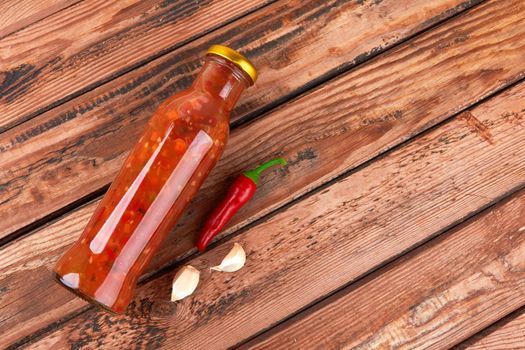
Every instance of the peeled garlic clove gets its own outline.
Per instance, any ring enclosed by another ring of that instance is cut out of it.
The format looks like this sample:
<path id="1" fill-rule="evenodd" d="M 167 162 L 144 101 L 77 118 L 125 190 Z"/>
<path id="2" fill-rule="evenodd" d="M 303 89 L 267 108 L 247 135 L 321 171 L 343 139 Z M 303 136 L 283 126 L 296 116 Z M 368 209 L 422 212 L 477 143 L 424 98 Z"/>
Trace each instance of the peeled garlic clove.
<path id="1" fill-rule="evenodd" d="M 180 300 L 192 294 L 195 290 L 197 286 L 199 281 L 200 273 L 197 269 L 189 265 L 184 266 L 175 274 L 172 285 L 172 289 L 171 300 L 172 302 Z"/>
<path id="2" fill-rule="evenodd" d="M 238 243 L 234 243 L 233 247 L 227 255 L 222 261 L 220 265 L 211 268 L 212 270 L 226 272 L 233 272 L 237 271 L 243 267 L 245 263 L 246 259 L 246 255 L 244 250 Z"/>

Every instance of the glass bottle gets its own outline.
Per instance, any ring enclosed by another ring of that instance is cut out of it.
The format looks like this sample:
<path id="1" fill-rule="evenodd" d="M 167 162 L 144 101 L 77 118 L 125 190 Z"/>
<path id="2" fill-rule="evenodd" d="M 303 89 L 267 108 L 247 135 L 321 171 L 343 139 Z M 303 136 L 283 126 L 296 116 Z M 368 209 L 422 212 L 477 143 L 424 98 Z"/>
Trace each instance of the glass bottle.
<path id="1" fill-rule="evenodd" d="M 81 297 L 108 310 L 118 313 L 124 312 L 132 297 L 138 279 L 161 244 L 222 154 L 229 135 L 229 116 L 243 90 L 255 82 L 257 73 L 253 65 L 239 53 L 225 46 L 215 45 L 208 50 L 204 64 L 191 87 L 169 98 L 160 105 L 149 121 L 144 133 L 130 154 L 78 240 L 59 260 L 54 271 L 58 282 Z"/>

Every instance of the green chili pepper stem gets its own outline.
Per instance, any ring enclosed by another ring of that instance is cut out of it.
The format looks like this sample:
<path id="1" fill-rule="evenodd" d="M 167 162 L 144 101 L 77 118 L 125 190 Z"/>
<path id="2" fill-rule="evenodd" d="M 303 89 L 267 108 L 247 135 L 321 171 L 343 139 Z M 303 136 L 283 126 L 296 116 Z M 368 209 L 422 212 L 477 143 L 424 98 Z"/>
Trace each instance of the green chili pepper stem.
<path id="1" fill-rule="evenodd" d="M 254 169 L 249 170 L 243 173 L 243 175 L 249 178 L 257 185 L 259 184 L 259 178 L 261 173 L 267 169 L 273 166 L 278 165 L 283 165 L 283 166 L 287 164 L 286 160 L 283 158 L 277 158 L 272 160 L 271 160 L 262 164 L 256 168 Z"/>

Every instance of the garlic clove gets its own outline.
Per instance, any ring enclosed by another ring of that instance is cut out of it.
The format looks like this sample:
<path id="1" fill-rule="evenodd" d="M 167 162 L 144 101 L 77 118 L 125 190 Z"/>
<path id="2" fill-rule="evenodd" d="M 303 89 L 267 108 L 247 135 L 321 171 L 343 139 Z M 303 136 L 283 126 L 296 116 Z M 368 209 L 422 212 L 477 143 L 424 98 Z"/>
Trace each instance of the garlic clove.
<path id="1" fill-rule="evenodd" d="M 246 259 L 246 255 L 244 250 L 238 243 L 234 243 L 234 246 L 222 261 L 220 265 L 211 268 L 211 270 L 226 272 L 233 272 L 237 271 L 243 267 L 245 263 Z"/>
<path id="2" fill-rule="evenodd" d="M 199 281 L 200 273 L 197 269 L 189 265 L 185 265 L 175 275 L 173 279 L 172 288 L 171 300 L 172 302 L 180 300 L 192 294 L 195 290 L 197 286 Z"/>

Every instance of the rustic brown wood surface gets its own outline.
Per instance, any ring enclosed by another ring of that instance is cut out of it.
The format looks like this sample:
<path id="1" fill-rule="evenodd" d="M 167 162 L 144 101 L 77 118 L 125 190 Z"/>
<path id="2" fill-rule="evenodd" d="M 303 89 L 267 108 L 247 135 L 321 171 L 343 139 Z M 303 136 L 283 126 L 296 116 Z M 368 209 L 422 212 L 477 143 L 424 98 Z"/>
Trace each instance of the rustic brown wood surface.
<path id="1" fill-rule="evenodd" d="M 2 38 L 21 29 L 41 20 L 74 4 L 80 2 L 80 0 L 41 0 L 37 1 L 31 0 L 20 0 L 16 1 L 6 0 L 0 0 L 0 12 L 1 16 L 0 21 L 0 38 Z"/>
<path id="2" fill-rule="evenodd" d="M 523 233 L 525 168 L 525 4 L 520 0 L 465 1 L 455 0 L 212 1 L 43 1 L 29 9 L 28 2 L 0 1 L 0 66 L 0 348 L 222 348 L 233 346 L 275 348 L 444 348 L 460 343 L 459 348 L 519 348 L 525 337 L 513 331 L 522 325 L 521 314 L 512 312 L 525 304 Z M 149 116 L 164 98 L 189 86 L 200 65 L 200 58 L 209 44 L 223 42 L 245 52 L 261 71 L 260 81 L 247 92 L 234 112 L 231 137 L 225 155 L 150 266 L 126 315 L 116 317 L 103 313 L 54 284 L 49 275 L 54 262 L 78 236 Z M 276 154 L 290 159 L 286 168 L 269 172 L 253 201 L 243 208 L 208 252 L 199 256 L 192 244 L 211 203 L 218 201 L 234 174 Z M 168 302 L 172 273 L 183 261 L 203 269 L 197 294 L 176 304 Z M 236 275 L 209 274 L 204 267 L 219 261 L 235 240 L 247 248 L 248 265 Z M 357 318 L 347 319 L 355 307 Z M 477 245 L 475 254 L 464 248 Z"/>
<path id="3" fill-rule="evenodd" d="M 428 42 L 423 36 L 416 41 L 408 43 L 387 59 L 382 58 L 342 77 L 249 125 L 234 130 L 230 144 L 236 145 L 228 150 L 223 161 L 204 187 L 203 195 L 195 200 L 192 209 L 181 222 L 173 237 L 151 265 L 152 271 L 182 258 L 190 252 L 200 222 L 207 210 L 207 203 L 215 200 L 223 193 L 211 189 L 224 187 L 227 181 L 223 175 L 236 173 L 249 163 L 254 154 L 259 154 L 261 159 L 277 152 L 280 144 L 286 143 L 287 156 L 293 160 L 286 175 L 268 176 L 255 201 L 239 214 L 230 231 L 245 225 L 269 211 L 318 186 L 369 159 L 381 151 L 408 138 L 423 128 L 436 123 L 454 113 L 458 105 L 470 105 L 491 91 L 502 87 L 495 79 L 481 82 L 465 80 L 463 84 L 480 84 L 465 94 L 460 90 L 447 102 L 430 109 L 429 100 L 445 100 L 444 87 L 453 83 L 457 77 L 452 74 L 440 84 L 419 94 L 416 99 L 410 95 L 406 95 L 406 91 L 419 91 L 422 80 L 410 79 L 415 73 L 407 69 L 411 65 L 432 55 L 435 59 L 427 60 L 429 80 L 435 72 L 432 67 L 447 68 L 438 63 L 445 61 L 452 67 L 460 61 L 468 65 L 475 60 L 483 65 L 496 64 L 493 60 L 478 61 L 483 52 L 491 52 L 491 47 L 473 51 L 471 56 L 457 55 L 455 51 L 444 50 L 437 56 L 432 47 L 423 51 Z M 0 263 L 0 286 L 6 286 L 4 298 L 16 301 L 1 308 L 6 333 L 12 335 L 26 334 L 39 325 L 64 316 L 73 306 L 64 302 L 71 300 L 77 309 L 84 303 L 62 291 L 47 277 L 54 261 L 82 230 L 95 204 L 65 215 L 54 224 L 30 235 L 6 247 L 4 257 Z M 338 95 L 352 89 L 357 97 L 338 105 Z M 35 307 L 27 302 L 44 291 L 47 296 L 44 302 Z M 378 79 L 389 71 L 394 80 L 405 82 L 393 87 L 389 80 Z M 390 90 L 390 111 L 384 109 L 384 92 Z M 28 269 L 18 269 L 19 264 L 27 264 L 34 277 L 29 280 L 25 278 Z M 441 31 L 448 34 L 452 27 L 457 31 L 457 23 L 453 22 L 450 26 L 444 26 Z M 403 122 L 398 122 L 393 116 L 398 111 L 404 111 Z M 252 145 L 248 135 L 257 135 L 262 142 Z M 519 66 L 521 60 L 514 61 L 506 59 L 501 64 L 516 63 L 505 67 Z M 472 48 L 484 46 L 485 40 L 472 42 Z M 30 328 L 10 327 L 18 323 L 30 324 Z M 301 123 L 303 132 L 298 134 L 294 125 Z M 361 105 L 359 96 L 368 96 L 366 103 Z M 384 131 L 381 138 L 375 137 L 378 129 Z M 272 131 L 276 123 L 281 123 L 281 129 Z M 347 152 L 348 149 L 363 149 L 359 152 Z M 341 130 L 340 124 L 348 125 L 347 130 Z M 317 124 L 320 117 L 326 122 L 321 125 Z M 284 191 L 269 190 L 280 186 Z M 319 159 L 323 160 L 322 167 L 317 166 Z M 400 59 L 413 55 L 413 60 Z M 485 27 L 483 22 L 474 27 Z M 40 249 L 23 249 L 36 246 Z M 8 288 L 15 283 L 18 288 Z M 472 64 L 474 70 L 481 69 Z M 517 77 L 510 75 L 509 81 Z M 337 144 L 349 146 L 333 147 Z M 91 169 L 92 176 L 98 176 Z"/>
<path id="4" fill-rule="evenodd" d="M 385 344 L 396 349 L 441 349 L 448 348 L 524 304 L 525 285 L 525 190 L 513 196 L 508 202 L 487 210 L 459 228 L 452 230 L 372 274 L 362 281 L 346 288 L 309 310 L 298 315 L 276 328 L 269 334 L 256 339 L 244 347 L 252 349 L 303 349 L 310 344 L 316 344 L 325 349 L 356 348 L 363 349 L 384 348 Z M 478 254 L 471 254 L 474 249 Z"/>
<path id="5" fill-rule="evenodd" d="M 5 215 L 0 222 L 0 241 L 11 233 L 18 231 L 38 220 L 47 219 L 68 206 L 102 188 L 110 182 L 147 119 L 161 100 L 178 90 L 188 87 L 191 77 L 200 66 L 200 56 L 210 44 L 217 42 L 226 42 L 246 50 L 262 72 L 256 88 L 242 100 L 234 115 L 235 120 L 253 116 L 269 108 L 279 100 L 289 98 L 316 82 L 328 78 L 336 71 L 349 67 L 446 17 L 458 12 L 467 5 L 451 0 L 433 2 L 429 8 L 427 0 L 408 1 L 410 12 L 398 7 L 398 1 L 382 2 L 378 7 L 367 5 L 357 6 L 352 0 L 335 6 L 330 2 L 320 5 L 302 6 L 299 12 L 289 2 L 277 3 L 231 24 L 118 79 L 8 131 L 0 141 L 0 163 L 7 165 L 1 171 L 0 209 L 14 211 L 17 215 Z M 386 26 L 381 14 L 390 8 L 398 20 Z M 362 20 L 361 26 L 343 26 L 346 17 Z M 511 59 L 509 80 L 515 79 L 513 65 L 523 63 Z M 320 51 L 317 44 L 323 39 L 329 48 Z M 286 64 L 277 65 L 283 55 L 290 58 Z M 340 35 L 347 35 L 351 40 L 340 42 Z M 415 15 L 427 8 L 426 17 Z M 258 45 L 255 49 L 250 48 L 255 37 Z M 279 34 L 269 31 L 267 27 L 279 29 Z M 518 52 L 511 49 L 513 57 Z"/>
<path id="6" fill-rule="evenodd" d="M 458 350 L 486 350 L 490 349 L 495 350 L 516 350 L 525 349 L 525 307 L 523 307 L 489 327 L 455 348 Z"/>
<path id="7" fill-rule="evenodd" d="M 245 273 L 235 278 L 227 274 L 206 273 L 205 267 L 218 262 L 232 244 L 230 240 L 188 262 L 204 271 L 201 277 L 202 286 L 194 296 L 175 305 L 166 300 L 172 277 L 170 272 L 141 286 L 127 316 L 111 316 L 104 312 L 92 309 L 73 319 L 64 326 L 37 342 L 34 347 L 45 347 L 51 343 L 62 346 L 84 346 L 129 347 L 143 337 L 145 342 L 157 342 L 164 347 L 203 348 L 232 346 L 261 331 L 370 271 L 385 262 L 420 244 L 522 185 L 525 174 L 525 153 L 516 151 L 507 154 L 508 149 L 525 147 L 525 128 L 507 117 L 507 113 L 513 113 L 520 124 L 525 118 L 525 84 L 522 84 L 437 128 L 352 174 L 300 201 L 235 237 L 234 241 L 239 242 L 247 251 L 248 260 Z M 486 140 L 473 125 L 490 125 L 491 143 Z M 477 169 L 478 176 L 471 176 L 469 169 Z M 127 337 L 113 337 L 117 333 L 126 333 Z"/>

